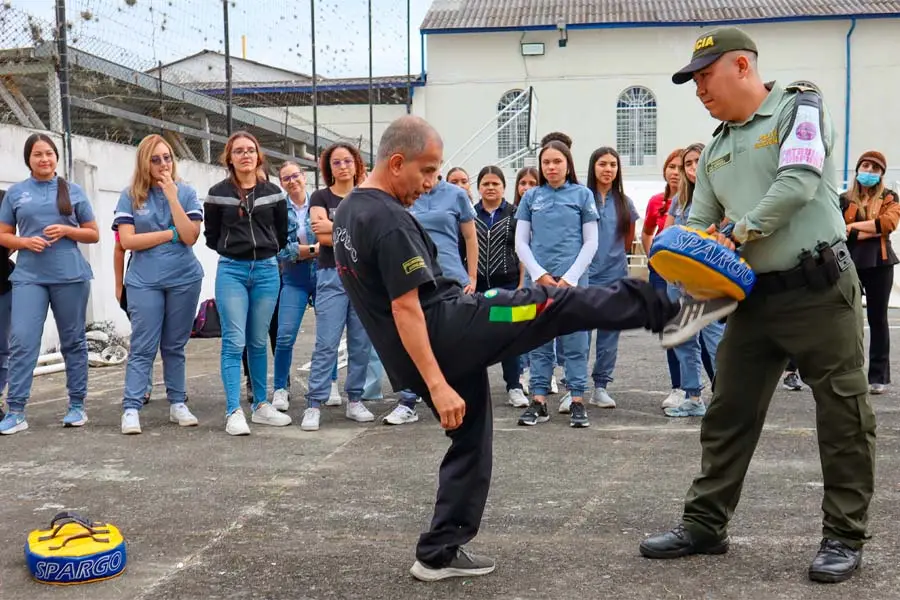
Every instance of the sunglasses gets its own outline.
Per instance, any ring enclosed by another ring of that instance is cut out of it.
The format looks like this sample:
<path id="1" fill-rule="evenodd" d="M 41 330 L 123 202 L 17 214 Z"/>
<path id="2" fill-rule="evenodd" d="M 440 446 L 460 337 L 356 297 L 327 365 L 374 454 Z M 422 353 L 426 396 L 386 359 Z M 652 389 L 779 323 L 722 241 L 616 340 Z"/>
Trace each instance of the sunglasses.
<path id="1" fill-rule="evenodd" d="M 165 154 L 160 156 L 159 155 L 151 156 L 150 160 L 152 164 L 156 165 L 160 165 L 164 163 L 167 164 L 171 164 L 173 161 L 171 154 Z"/>

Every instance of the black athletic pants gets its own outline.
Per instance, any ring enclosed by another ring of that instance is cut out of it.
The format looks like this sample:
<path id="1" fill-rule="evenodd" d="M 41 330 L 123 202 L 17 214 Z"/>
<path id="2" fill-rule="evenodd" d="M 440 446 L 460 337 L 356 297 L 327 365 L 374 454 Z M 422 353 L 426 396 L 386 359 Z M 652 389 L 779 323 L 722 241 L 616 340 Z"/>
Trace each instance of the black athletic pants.
<path id="1" fill-rule="evenodd" d="M 870 330 L 870 338 L 868 359 L 868 383 L 890 384 L 891 380 L 890 373 L 890 333 L 887 315 L 889 299 L 893 282 L 894 268 L 891 264 L 872 268 L 858 269 L 859 280 L 865 293 L 867 319 Z"/>
<path id="2" fill-rule="evenodd" d="M 560 336 L 582 330 L 623 330 L 644 328 L 657 332 L 678 313 L 678 307 L 646 282 L 625 278 L 609 287 L 549 288 L 541 286 L 510 291 L 500 290 L 489 299 L 481 294 L 444 303 L 427 310 L 426 318 L 435 356 L 448 382 L 466 402 L 466 412 L 461 427 L 446 434 L 452 442 L 440 466 L 436 503 L 430 530 L 420 536 L 416 554 L 419 561 L 433 568 L 445 567 L 454 557 L 458 547 L 471 541 L 478 532 L 489 490 L 492 470 L 492 406 L 487 368 L 509 357 L 523 354 Z M 430 396 L 420 380 L 411 386 L 437 415 Z"/>

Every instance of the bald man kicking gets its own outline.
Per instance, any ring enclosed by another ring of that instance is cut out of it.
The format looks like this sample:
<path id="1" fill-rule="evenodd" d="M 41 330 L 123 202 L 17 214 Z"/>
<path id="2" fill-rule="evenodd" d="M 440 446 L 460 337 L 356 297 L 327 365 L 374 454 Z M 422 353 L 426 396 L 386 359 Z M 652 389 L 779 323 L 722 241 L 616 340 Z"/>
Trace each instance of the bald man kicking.
<path id="1" fill-rule="evenodd" d="M 345 289 L 387 371 L 394 390 L 410 389 L 419 394 L 437 416 L 452 441 L 440 467 L 437 497 L 431 528 L 420 537 L 411 574 L 423 581 L 488 574 L 496 568 L 493 560 L 466 552 L 462 547 L 478 533 L 490 485 L 492 466 L 492 409 L 487 366 L 531 350 L 560 336 L 581 330 L 620 330 L 645 328 L 662 334 L 663 345 L 677 345 L 735 309 L 736 303 L 723 301 L 673 303 L 645 282 L 628 278 L 606 288 L 574 288 L 561 281 L 555 287 L 537 286 L 519 290 L 489 290 L 483 294 L 467 295 L 456 281 L 443 276 L 434 243 L 406 208 L 435 184 L 442 160 L 443 143 L 435 130 L 421 118 L 406 116 L 394 121 L 381 136 L 375 166 L 365 182 L 343 200 L 334 218 L 333 240 L 338 271 Z"/>

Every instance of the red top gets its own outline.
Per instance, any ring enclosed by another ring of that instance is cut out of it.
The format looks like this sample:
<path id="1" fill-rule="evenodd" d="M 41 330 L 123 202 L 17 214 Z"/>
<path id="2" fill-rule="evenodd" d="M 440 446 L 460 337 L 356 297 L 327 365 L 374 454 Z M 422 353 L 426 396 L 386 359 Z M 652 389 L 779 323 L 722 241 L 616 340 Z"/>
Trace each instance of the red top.
<path id="1" fill-rule="evenodd" d="M 643 229 L 644 233 L 651 235 L 655 235 L 662 231 L 665 227 L 665 223 L 671 199 L 664 201 L 664 193 L 659 193 L 651 198 L 648 203 Z"/>

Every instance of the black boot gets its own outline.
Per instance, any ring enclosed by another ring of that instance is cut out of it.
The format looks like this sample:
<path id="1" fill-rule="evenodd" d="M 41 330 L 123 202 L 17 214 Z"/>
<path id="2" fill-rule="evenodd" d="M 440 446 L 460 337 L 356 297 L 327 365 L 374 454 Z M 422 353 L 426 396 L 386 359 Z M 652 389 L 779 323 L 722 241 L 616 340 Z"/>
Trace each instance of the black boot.
<path id="1" fill-rule="evenodd" d="M 839 541 L 827 538 L 823 538 L 819 549 L 809 569 L 809 580 L 825 583 L 838 583 L 848 579 L 861 567 L 862 559 L 862 549 L 854 549 Z"/>
<path id="2" fill-rule="evenodd" d="M 728 539 L 715 540 L 695 539 L 685 528 L 683 524 L 679 524 L 672 530 L 646 539 L 640 543 L 640 551 L 643 556 L 648 558 L 665 559 L 677 558 L 697 554 L 725 554 L 728 549 Z"/>

